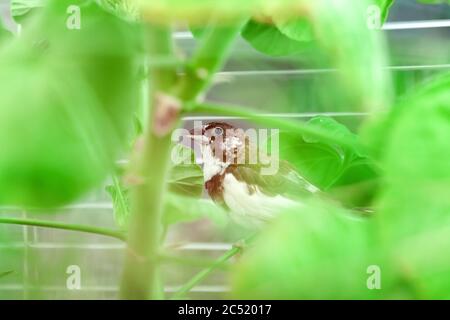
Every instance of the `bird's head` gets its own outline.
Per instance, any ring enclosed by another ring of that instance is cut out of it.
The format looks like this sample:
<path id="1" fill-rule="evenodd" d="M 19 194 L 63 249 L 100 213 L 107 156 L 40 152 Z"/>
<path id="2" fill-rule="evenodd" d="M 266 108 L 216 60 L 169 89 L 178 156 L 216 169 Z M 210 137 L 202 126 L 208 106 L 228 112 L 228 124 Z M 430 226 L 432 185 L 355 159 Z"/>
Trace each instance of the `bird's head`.
<path id="1" fill-rule="evenodd" d="M 223 170 L 231 164 L 236 163 L 240 163 L 245 160 L 246 140 L 244 131 L 224 122 L 211 122 L 199 128 L 195 128 L 190 131 L 189 137 L 198 147 L 199 152 L 200 150 L 205 176 L 205 181 Z"/>

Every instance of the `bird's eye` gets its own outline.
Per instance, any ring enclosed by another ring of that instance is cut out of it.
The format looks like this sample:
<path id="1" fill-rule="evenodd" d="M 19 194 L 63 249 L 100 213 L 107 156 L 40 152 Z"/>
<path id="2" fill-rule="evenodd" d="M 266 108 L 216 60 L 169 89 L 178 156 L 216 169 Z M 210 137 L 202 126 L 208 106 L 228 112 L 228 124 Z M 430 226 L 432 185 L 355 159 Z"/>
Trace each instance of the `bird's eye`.
<path id="1" fill-rule="evenodd" d="M 216 127 L 214 130 L 214 134 L 217 136 L 219 136 L 223 134 L 223 129 L 220 127 Z"/>

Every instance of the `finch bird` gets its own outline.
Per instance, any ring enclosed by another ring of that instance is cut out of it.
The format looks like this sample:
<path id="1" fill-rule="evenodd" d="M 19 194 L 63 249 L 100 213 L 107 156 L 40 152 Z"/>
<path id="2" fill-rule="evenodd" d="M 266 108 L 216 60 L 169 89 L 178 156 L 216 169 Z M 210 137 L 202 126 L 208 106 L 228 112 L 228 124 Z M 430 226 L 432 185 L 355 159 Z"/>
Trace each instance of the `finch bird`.
<path id="1" fill-rule="evenodd" d="M 205 189 L 213 201 L 226 209 L 231 219 L 240 225 L 250 229 L 259 229 L 275 217 L 282 211 L 292 207 L 298 207 L 302 205 L 302 200 L 321 191 L 299 174 L 291 164 L 284 160 L 280 160 L 277 172 L 273 174 L 263 174 L 262 170 L 265 166 L 260 162 L 250 163 L 249 158 L 250 152 L 256 152 L 260 160 L 268 155 L 262 154 L 245 133 L 242 129 L 238 129 L 228 123 L 220 122 L 211 122 L 199 128 L 193 129 L 189 132 L 188 138 L 194 142 L 194 149 L 200 152 L 205 185 Z"/>

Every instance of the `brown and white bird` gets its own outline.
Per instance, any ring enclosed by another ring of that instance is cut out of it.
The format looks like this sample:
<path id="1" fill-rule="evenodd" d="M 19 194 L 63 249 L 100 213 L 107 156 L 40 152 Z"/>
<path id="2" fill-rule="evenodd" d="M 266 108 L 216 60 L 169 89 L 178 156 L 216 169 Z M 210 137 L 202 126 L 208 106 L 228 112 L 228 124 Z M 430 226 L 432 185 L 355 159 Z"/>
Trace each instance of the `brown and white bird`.
<path id="1" fill-rule="evenodd" d="M 279 170 L 274 174 L 268 175 L 261 172 L 263 165 L 259 163 L 249 163 L 249 153 L 255 150 L 260 158 L 268 155 L 259 154 L 259 149 L 253 146 L 243 130 L 237 129 L 228 123 L 220 122 L 212 122 L 202 126 L 201 130 L 191 130 L 189 138 L 193 140 L 201 154 L 202 167 L 204 175 L 205 187 L 212 200 L 227 209 L 232 220 L 241 225 L 253 229 L 258 229 L 274 218 L 281 212 L 289 208 L 302 206 L 302 201 L 320 190 L 304 179 L 287 161 L 279 160 Z"/>

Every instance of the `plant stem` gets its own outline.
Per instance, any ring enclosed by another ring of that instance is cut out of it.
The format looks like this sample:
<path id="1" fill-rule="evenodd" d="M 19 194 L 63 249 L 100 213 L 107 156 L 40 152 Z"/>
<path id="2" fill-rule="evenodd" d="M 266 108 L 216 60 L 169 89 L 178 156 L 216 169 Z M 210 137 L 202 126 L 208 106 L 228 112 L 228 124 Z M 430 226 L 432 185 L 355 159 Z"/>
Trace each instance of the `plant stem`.
<path id="1" fill-rule="evenodd" d="M 152 106 L 147 118 L 147 125 L 145 129 L 143 145 L 133 162 L 133 173 L 142 181 L 131 189 L 131 212 L 129 224 L 128 248 L 126 254 L 120 292 L 121 298 L 128 299 L 155 299 L 160 297 L 158 273 L 158 265 L 153 258 L 157 256 L 160 242 L 161 222 L 168 169 L 171 143 L 170 134 L 160 137 L 153 132 L 156 106 Z M 147 25 L 147 30 L 148 52 L 150 56 L 173 56 L 171 28 Z M 149 65 L 150 79 L 149 83 L 150 89 L 150 105 L 155 101 L 155 95 L 160 91 L 164 91 L 171 87 L 176 78 L 175 69 L 165 66 L 155 66 Z"/>
<path id="2" fill-rule="evenodd" d="M 226 26 L 216 25 L 212 25 L 206 29 L 205 33 L 201 40 L 199 47 L 189 64 L 185 74 L 180 81 L 175 89 L 175 94 L 184 101 L 191 101 L 196 99 L 199 94 L 205 91 L 209 86 L 216 72 L 221 69 L 237 36 L 248 18 L 238 20 L 234 23 Z"/>
<path id="3" fill-rule="evenodd" d="M 105 228 L 96 227 L 88 225 L 72 224 L 62 223 L 64 222 L 47 221 L 28 219 L 11 218 L 5 217 L 0 217 L 0 224 L 6 224 L 25 225 L 41 227 L 60 229 L 67 230 L 83 232 L 102 235 L 112 237 L 124 241 L 126 240 L 126 235 L 122 232 L 117 230 L 113 230 Z"/>
<path id="4" fill-rule="evenodd" d="M 131 213 L 129 226 L 128 247 L 126 255 L 121 287 L 121 297 L 127 299 L 155 299 L 161 296 L 159 291 L 158 264 L 152 257 L 156 257 L 161 239 L 161 219 L 163 211 L 164 197 L 167 185 L 167 174 L 170 167 L 169 161 L 171 141 L 170 134 L 162 137 L 156 135 L 152 130 L 155 120 L 154 107 L 148 118 L 144 139 L 143 149 L 136 160 L 134 168 L 138 178 L 144 181 L 133 188 L 131 195 Z M 175 68 L 166 66 L 155 66 L 149 64 L 151 102 L 155 101 L 155 94 L 160 92 L 169 93 L 184 101 L 195 99 L 201 91 L 207 87 L 215 72 L 221 67 L 232 42 L 239 32 L 243 22 L 239 22 L 236 26 L 224 28 L 214 28 L 203 42 L 193 59 L 192 68 L 193 72 L 188 72 L 184 78 L 180 81 L 178 86 L 174 86 L 176 78 Z M 171 31 L 167 28 L 148 25 L 147 29 L 148 49 L 150 56 L 173 56 Z"/>
<path id="5" fill-rule="evenodd" d="M 171 298 L 173 300 L 181 299 L 196 285 L 202 281 L 210 274 L 215 270 L 219 268 L 227 261 L 234 256 L 239 253 L 242 249 L 238 247 L 233 247 L 215 261 L 215 262 L 205 269 L 199 272 L 178 290 Z"/>
<path id="6" fill-rule="evenodd" d="M 354 141 L 350 141 L 331 134 L 327 131 L 317 127 L 312 126 L 302 121 L 296 121 L 280 119 L 259 114 L 262 112 L 248 107 L 231 105 L 221 105 L 210 103 L 189 103 L 186 107 L 184 111 L 185 114 L 213 114 L 217 116 L 221 115 L 241 118 L 250 120 L 252 122 L 270 126 L 279 129 L 284 129 L 289 132 L 301 135 L 305 134 L 314 136 L 322 139 L 326 141 L 351 148 L 355 148 L 355 146 L 361 148 L 363 147 Z"/>
<path id="7" fill-rule="evenodd" d="M 242 251 L 244 246 L 246 246 L 253 242 L 257 236 L 256 232 L 237 242 L 240 245 L 235 245 L 229 250 L 215 261 L 215 262 L 205 269 L 198 273 L 188 282 L 184 285 L 173 295 L 171 299 L 180 299 L 187 293 L 196 285 L 202 281 L 212 272 L 217 269 L 222 267 L 224 263 L 234 256 Z"/>

